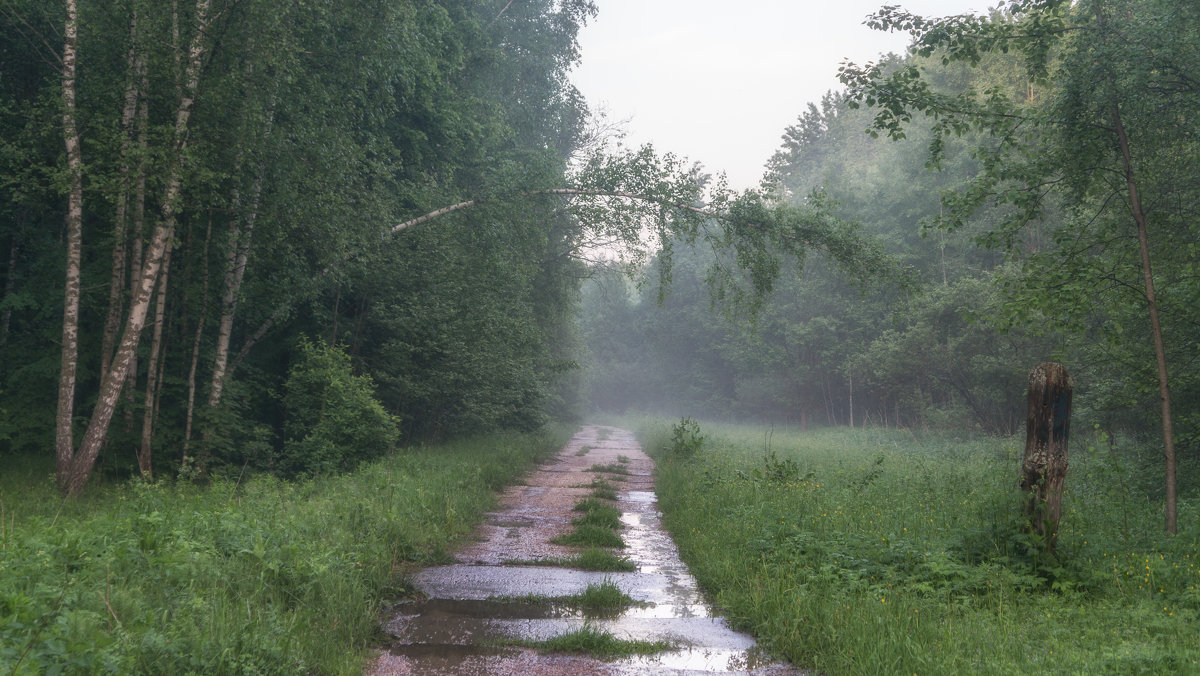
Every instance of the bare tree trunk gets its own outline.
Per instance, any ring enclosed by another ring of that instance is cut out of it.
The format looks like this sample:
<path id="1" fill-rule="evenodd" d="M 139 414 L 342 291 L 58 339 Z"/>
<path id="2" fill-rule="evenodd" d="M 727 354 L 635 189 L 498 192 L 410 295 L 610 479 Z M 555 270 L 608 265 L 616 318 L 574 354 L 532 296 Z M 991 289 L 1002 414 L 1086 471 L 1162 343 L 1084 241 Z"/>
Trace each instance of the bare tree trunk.
<path id="1" fill-rule="evenodd" d="M 201 306 L 192 348 L 192 353 L 188 376 L 188 394 L 185 421 L 185 428 L 181 462 L 185 465 L 189 462 L 190 454 L 190 445 L 195 408 L 196 386 L 196 376 L 202 339 L 208 310 L 209 274 L 208 254 L 212 231 L 212 222 L 210 217 L 207 228 L 203 256 L 204 263 L 202 273 L 203 278 Z"/>
<path id="2" fill-rule="evenodd" d="M 1115 130 L 1121 150 L 1124 175 L 1130 202 L 1130 209 L 1137 228 L 1145 296 L 1148 308 L 1155 353 L 1161 410 L 1162 435 L 1164 444 L 1166 509 L 1166 530 L 1171 534 L 1177 533 L 1176 461 L 1173 434 L 1173 423 L 1168 373 L 1165 351 L 1165 343 L 1159 317 L 1157 300 L 1149 250 L 1147 226 L 1134 172 L 1129 139 L 1122 122 L 1119 107 L 1114 105 L 1111 112 Z"/>
<path id="3" fill-rule="evenodd" d="M 229 374 L 229 355 L 232 332 L 240 292 L 248 262 L 253 232 L 261 202 L 264 167 L 258 165 L 249 206 L 243 218 L 240 214 L 231 226 L 221 308 L 208 402 L 210 408 L 220 404 L 224 386 Z M 263 140 L 269 139 L 272 131 L 277 96 L 274 90 L 268 104 Z M 241 200 L 235 193 L 234 200 L 235 204 Z"/>
<path id="4" fill-rule="evenodd" d="M 147 97 L 142 96 L 139 104 L 137 117 L 139 154 L 137 169 L 137 180 L 134 195 L 132 229 L 130 244 L 130 287 L 128 292 L 131 304 L 138 291 L 139 275 L 143 267 L 145 243 L 145 210 L 147 191 L 147 169 L 149 112 Z M 127 431 L 132 433 L 134 423 L 133 412 L 135 401 L 134 387 L 126 389 L 126 400 L 128 407 L 125 413 Z M 136 383 L 138 378 L 138 355 L 135 349 L 126 377 L 129 382 Z M 144 60 L 140 61 L 139 80 L 139 89 L 144 92 L 148 90 L 148 74 Z"/>
<path id="5" fill-rule="evenodd" d="M 196 32 L 190 45 L 184 93 L 177 106 L 171 161 L 166 179 L 161 221 L 154 229 L 138 281 L 137 294 L 132 298 L 124 332 L 109 374 L 102 382 L 96 406 L 78 451 L 71 460 L 64 494 L 78 496 L 86 485 L 100 449 L 106 437 L 115 407 L 125 381 L 145 323 L 152 291 L 157 281 L 168 243 L 174 232 L 177 204 L 181 188 L 183 164 L 187 142 L 188 124 L 198 85 L 201 62 L 205 53 L 210 0 L 196 0 Z"/>
<path id="6" fill-rule="evenodd" d="M 144 407 L 140 449 L 137 454 L 139 470 L 143 478 L 148 480 L 153 478 L 152 445 L 159 377 L 160 355 L 163 348 L 163 328 L 165 321 L 165 309 L 172 249 L 170 242 L 168 243 L 158 281 L 155 308 L 155 319 L 147 368 L 147 378 L 144 401 Z"/>
<path id="7" fill-rule="evenodd" d="M 82 246 L 83 171 L 76 105 L 76 68 L 78 29 L 78 10 L 76 0 L 66 0 L 67 15 L 65 24 L 62 69 L 63 130 L 70 184 L 66 222 L 67 255 L 65 265 L 65 282 L 60 375 L 56 419 L 56 479 L 60 489 L 67 489 L 74 446 L 72 429 L 78 355 L 79 308 Z"/>
<path id="8" fill-rule="evenodd" d="M 1067 370 L 1060 364 L 1048 362 L 1035 367 L 1029 374 L 1027 410 L 1027 437 L 1020 486 L 1028 494 L 1026 509 L 1030 529 L 1044 538 L 1045 547 L 1049 552 L 1054 550 L 1058 526 L 1061 519 L 1061 506 L 1063 486 L 1069 465 L 1067 458 L 1073 382 Z"/>
<path id="9" fill-rule="evenodd" d="M 128 216 L 130 185 L 130 153 L 133 143 L 134 127 L 140 95 L 141 76 L 139 72 L 145 65 L 138 49 L 138 18 L 135 11 L 130 23 L 130 46 L 127 58 L 127 80 L 121 124 L 121 141 L 118 191 L 114 227 L 114 237 L 109 299 L 109 307 L 102 340 L 100 378 L 104 378 L 109 369 L 124 309 L 124 292 L 127 260 Z"/>

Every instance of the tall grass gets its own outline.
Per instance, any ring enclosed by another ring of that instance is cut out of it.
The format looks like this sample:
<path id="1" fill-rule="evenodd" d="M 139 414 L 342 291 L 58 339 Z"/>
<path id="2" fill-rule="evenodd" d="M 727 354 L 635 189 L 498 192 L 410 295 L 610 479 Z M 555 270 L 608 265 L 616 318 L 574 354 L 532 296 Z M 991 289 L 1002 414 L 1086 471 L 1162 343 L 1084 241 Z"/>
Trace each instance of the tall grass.
<path id="1" fill-rule="evenodd" d="M 360 673 L 371 646 L 378 642 L 378 614 L 385 600 L 405 594 L 404 573 L 420 564 L 448 559 L 446 552 L 494 503 L 493 491 L 517 479 L 535 460 L 547 458 L 567 440 L 563 430 L 541 435 L 501 435 L 403 451 L 347 475 L 290 483 L 262 475 L 200 487 L 186 483 L 128 483 L 91 491 L 82 500 L 61 502 L 46 474 L 18 468 L 0 475 L 0 503 L 5 525 L 0 531 L 0 673 L 37 674 L 52 672 L 177 674 Z"/>
<path id="2" fill-rule="evenodd" d="M 1052 555 L 1021 530 L 1016 492 L 1019 440 L 966 440 L 900 431 L 834 429 L 807 433 L 767 428 L 705 426 L 709 439 L 694 458 L 673 458 L 658 452 L 658 492 L 665 519 L 693 573 L 735 624 L 756 634 L 770 650 L 798 665 L 836 674 L 917 673 L 1200 673 L 1200 643 L 1195 639 L 1200 610 L 1200 515 L 1194 498 L 1180 502 L 1180 534 L 1172 538 L 1162 533 L 1161 501 L 1130 488 L 1129 470 L 1078 434 L 1073 449 L 1058 551 Z M 638 434 L 650 452 L 670 446 L 669 422 L 643 424 Z"/>

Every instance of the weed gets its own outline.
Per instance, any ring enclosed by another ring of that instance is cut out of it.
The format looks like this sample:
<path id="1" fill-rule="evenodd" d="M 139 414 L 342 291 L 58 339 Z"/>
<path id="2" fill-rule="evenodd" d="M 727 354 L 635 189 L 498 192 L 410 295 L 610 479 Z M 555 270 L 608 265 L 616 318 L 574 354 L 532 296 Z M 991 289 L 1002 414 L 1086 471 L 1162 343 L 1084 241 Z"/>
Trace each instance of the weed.
<path id="1" fill-rule="evenodd" d="M 623 540 L 615 531 L 610 528 L 589 523 L 579 523 L 572 532 L 551 539 L 551 543 L 572 546 L 622 548 L 626 546 Z"/>
<path id="2" fill-rule="evenodd" d="M 593 448 L 592 446 L 588 445 L 584 445 L 576 452 L 576 456 L 583 456 L 588 454 Z"/>
<path id="3" fill-rule="evenodd" d="M 689 417 L 684 417 L 673 427 L 671 441 L 666 447 L 668 455 L 675 458 L 689 458 L 697 455 L 703 446 L 706 438 L 700 431 L 699 424 L 693 419 Z"/>
<path id="4" fill-rule="evenodd" d="M 590 497 L 614 501 L 618 499 L 616 488 L 612 483 L 604 479 L 598 477 L 586 484 L 580 484 L 573 487 L 580 488 L 593 488 L 592 492 L 590 493 Z"/>
<path id="5" fill-rule="evenodd" d="M 569 557 L 550 557 L 535 559 L 509 559 L 504 561 L 504 565 L 521 566 L 544 566 L 563 567 L 606 572 L 634 572 L 638 569 L 632 561 L 625 557 L 618 556 L 605 549 L 597 548 L 584 549 L 580 554 Z"/>
<path id="6" fill-rule="evenodd" d="M 595 489 L 590 493 L 590 497 L 601 499 L 615 501 L 619 499 L 614 486 L 613 488 L 610 483 L 608 487 Z"/>
<path id="7" fill-rule="evenodd" d="M 264 476 L 246 476 L 241 481 L 217 479 L 205 488 L 182 482 L 95 484 L 79 501 L 58 500 L 49 471 L 16 485 L 7 467 L 0 477 L 3 522 L 0 573 L 0 673 L 363 673 L 365 655 L 361 647 L 377 639 L 377 610 L 383 596 L 407 592 L 400 573 L 422 563 L 447 559 L 452 545 L 467 535 L 494 502 L 493 489 L 517 478 L 536 459 L 549 457 L 566 442 L 566 434 L 494 435 L 393 454 L 342 476 L 287 482 Z"/>
<path id="8" fill-rule="evenodd" d="M 599 584 L 589 584 L 582 593 L 561 598 L 561 601 L 566 604 L 586 609 L 597 610 L 611 610 L 635 606 L 645 606 L 650 605 L 643 602 L 637 602 L 625 593 L 614 583 L 610 580 L 605 580 Z"/>
<path id="9" fill-rule="evenodd" d="M 614 529 L 622 528 L 620 520 L 620 511 L 608 503 L 594 497 L 589 497 L 579 501 L 572 510 L 585 513 L 584 517 L 577 519 L 574 523 L 590 523 Z"/>
<path id="10" fill-rule="evenodd" d="M 610 463 L 605 465 L 595 464 L 590 467 L 588 471 L 608 473 L 619 475 L 629 475 L 630 471 L 624 465 L 617 463 Z"/>
<path id="11" fill-rule="evenodd" d="M 598 584 L 589 584 L 583 591 L 576 594 L 554 597 L 541 594 L 531 594 L 515 597 L 491 597 L 492 601 L 521 603 L 534 605 L 555 604 L 577 608 L 587 611 L 612 611 L 632 607 L 650 607 L 649 603 L 636 601 L 625 593 L 611 580 L 607 579 Z"/>
<path id="12" fill-rule="evenodd" d="M 616 555 L 604 549 L 594 548 L 588 548 L 570 559 L 572 566 L 585 570 L 620 572 L 634 572 L 637 568 L 633 562 L 627 558 Z"/>
<path id="13" fill-rule="evenodd" d="M 619 464 L 627 464 L 631 462 L 630 457 L 623 455 L 618 455 L 617 459 Z"/>
<path id="14" fill-rule="evenodd" d="M 1022 527 L 1021 497 L 1014 489 L 1020 440 L 959 438 L 906 431 L 829 429 L 804 433 L 776 429 L 768 456 L 762 456 L 762 428 L 714 425 L 710 444 L 688 462 L 665 462 L 658 465 L 658 501 L 682 555 L 702 586 L 725 606 L 733 623 L 753 631 L 779 656 L 822 673 L 874 673 L 883 665 L 894 673 L 1200 673 L 1200 647 L 1193 637 L 1200 611 L 1200 520 L 1194 519 L 1174 537 L 1159 536 L 1161 499 L 1147 488 L 1138 493 L 1139 477 L 1118 481 L 1113 476 L 1111 453 L 1089 449 L 1073 456 L 1057 554 Z M 670 421 L 640 430 L 643 446 L 670 457 Z"/>

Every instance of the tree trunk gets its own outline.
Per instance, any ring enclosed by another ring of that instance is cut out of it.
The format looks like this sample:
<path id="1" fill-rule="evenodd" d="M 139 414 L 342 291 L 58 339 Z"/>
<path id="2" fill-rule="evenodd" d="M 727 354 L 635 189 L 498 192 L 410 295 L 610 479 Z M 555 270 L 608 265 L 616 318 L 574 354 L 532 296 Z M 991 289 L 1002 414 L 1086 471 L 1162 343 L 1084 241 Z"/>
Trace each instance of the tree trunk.
<path id="1" fill-rule="evenodd" d="M 77 497 L 86 485 L 100 449 L 106 437 L 116 405 L 124 384 L 145 323 L 152 291 L 156 284 L 168 244 L 174 232 L 177 206 L 181 188 L 183 165 L 187 143 L 188 124 L 198 85 L 201 62 L 204 56 L 210 0 L 196 0 L 196 32 L 190 45 L 184 92 L 177 106 L 171 158 L 165 184 L 161 221 L 155 228 L 144 256 L 145 260 L 138 278 L 137 292 L 131 300 L 130 308 L 122 338 L 108 375 L 102 382 L 97 402 L 79 449 L 70 460 L 70 467 L 65 483 L 64 494 Z"/>
<path id="2" fill-rule="evenodd" d="M 78 10 L 76 0 L 66 0 L 67 17 L 65 22 L 62 73 L 63 130 L 70 184 L 66 222 L 67 255 L 65 265 L 65 281 L 60 374 L 56 419 L 56 477 L 60 490 L 65 490 L 70 479 L 70 468 L 74 446 L 72 429 L 77 371 L 81 261 L 82 251 L 83 170 L 76 107 L 76 48 L 78 36 Z"/>
<path id="3" fill-rule="evenodd" d="M 137 454 L 139 469 L 142 477 L 148 480 L 153 479 L 152 444 L 159 378 L 160 356 L 163 349 L 163 329 L 165 321 L 165 310 L 172 246 L 168 243 L 158 281 L 155 305 L 155 319 L 148 362 L 140 449 Z"/>
<path id="4" fill-rule="evenodd" d="M 1166 529 L 1171 535 L 1177 532 L 1176 464 L 1169 382 L 1164 339 L 1159 317 L 1155 286 L 1149 251 L 1147 226 L 1134 172 L 1129 139 L 1122 122 L 1119 107 L 1114 105 L 1111 112 L 1115 130 L 1121 150 L 1124 175 L 1130 202 L 1130 209 L 1137 228 L 1145 296 L 1148 308 L 1156 362 L 1161 410 L 1161 417 L 1165 464 Z"/>
<path id="5" fill-rule="evenodd" d="M 1026 512 L 1030 530 L 1044 538 L 1045 547 L 1049 552 L 1054 550 L 1058 525 L 1061 519 L 1061 506 L 1063 486 L 1069 465 L 1067 456 L 1073 382 L 1068 372 L 1061 364 L 1047 362 L 1035 367 L 1029 374 L 1027 413 L 1027 437 L 1020 486 L 1027 493 Z"/>
<path id="6" fill-rule="evenodd" d="M 102 339 L 100 374 L 101 381 L 109 369 L 124 310 L 124 291 L 127 265 L 128 211 L 130 200 L 130 153 L 133 143 L 135 121 L 137 117 L 141 78 L 139 74 L 144 62 L 138 50 L 138 19 L 135 11 L 130 24 L 130 46 L 127 58 L 127 79 L 121 123 L 121 136 L 119 178 L 113 237 L 113 249 L 108 312 Z"/>
<path id="7" fill-rule="evenodd" d="M 188 389 L 187 404 L 185 418 L 185 427 L 181 461 L 183 467 L 188 464 L 190 456 L 190 445 L 194 416 L 196 392 L 196 376 L 200 353 L 200 349 L 208 310 L 209 276 L 209 268 L 208 257 L 212 231 L 211 217 L 207 225 L 205 242 L 202 258 L 203 262 L 202 277 L 201 306 L 192 348 L 192 352 L 187 381 Z"/>
<path id="8" fill-rule="evenodd" d="M 229 350 L 238 300 L 248 262 L 253 232 L 261 202 L 264 168 L 260 163 L 257 169 L 249 206 L 244 216 L 239 214 L 231 227 L 218 332 L 208 402 L 210 408 L 220 404 L 224 386 L 229 374 Z M 269 139 L 271 134 L 277 97 L 277 92 L 273 90 L 269 101 L 263 139 Z M 235 193 L 234 204 L 241 200 Z"/>

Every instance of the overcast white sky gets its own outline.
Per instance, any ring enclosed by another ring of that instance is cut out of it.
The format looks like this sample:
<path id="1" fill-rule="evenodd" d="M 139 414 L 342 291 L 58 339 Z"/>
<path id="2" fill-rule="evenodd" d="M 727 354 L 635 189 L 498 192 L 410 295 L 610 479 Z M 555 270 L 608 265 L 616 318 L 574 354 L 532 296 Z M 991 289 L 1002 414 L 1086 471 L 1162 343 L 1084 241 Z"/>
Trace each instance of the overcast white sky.
<path id="1" fill-rule="evenodd" d="M 805 109 L 808 102 L 817 102 L 827 90 L 841 88 L 835 76 L 844 57 L 861 64 L 888 52 L 902 53 L 908 42 L 907 35 L 882 33 L 863 26 L 864 18 L 885 4 L 898 4 L 918 14 L 937 16 L 986 11 L 995 0 L 657 0 L 596 0 L 600 13 L 581 33 L 582 61 L 572 78 L 592 107 L 605 107 L 613 119 L 630 118 L 628 144 L 636 146 L 650 141 L 659 151 L 670 151 L 702 163 L 711 172 L 725 171 L 733 189 L 756 187 L 767 161 L 779 146 L 782 133 Z"/>

